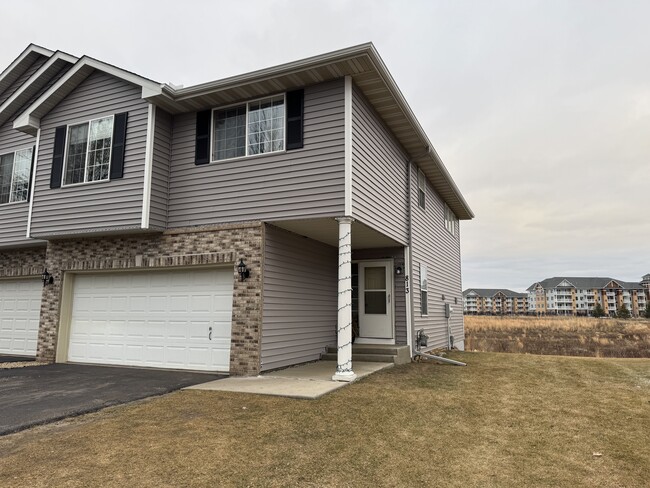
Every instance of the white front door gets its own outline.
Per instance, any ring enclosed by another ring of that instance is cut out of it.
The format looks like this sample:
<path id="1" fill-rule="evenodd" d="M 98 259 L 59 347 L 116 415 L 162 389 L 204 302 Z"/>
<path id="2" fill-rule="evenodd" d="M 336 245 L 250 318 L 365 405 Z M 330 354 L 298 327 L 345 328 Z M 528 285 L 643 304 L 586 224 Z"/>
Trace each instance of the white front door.
<path id="1" fill-rule="evenodd" d="M 394 308 L 392 270 L 392 261 L 365 261 L 358 263 L 359 277 L 359 339 L 394 339 L 393 314 Z"/>

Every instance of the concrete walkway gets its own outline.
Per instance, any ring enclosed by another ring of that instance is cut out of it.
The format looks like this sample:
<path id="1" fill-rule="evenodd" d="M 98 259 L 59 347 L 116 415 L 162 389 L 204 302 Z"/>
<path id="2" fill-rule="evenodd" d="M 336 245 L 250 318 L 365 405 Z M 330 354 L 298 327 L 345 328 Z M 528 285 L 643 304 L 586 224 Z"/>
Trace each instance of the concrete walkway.
<path id="1" fill-rule="evenodd" d="M 316 399 L 330 392 L 343 387 L 350 383 L 332 381 L 332 376 L 336 370 L 336 361 L 319 361 L 268 373 L 255 377 L 233 377 L 191 386 L 184 389 L 223 391 L 248 393 L 279 396 L 303 399 Z M 365 362 L 355 362 L 352 368 L 359 379 L 386 368 L 393 367 L 393 363 Z"/>

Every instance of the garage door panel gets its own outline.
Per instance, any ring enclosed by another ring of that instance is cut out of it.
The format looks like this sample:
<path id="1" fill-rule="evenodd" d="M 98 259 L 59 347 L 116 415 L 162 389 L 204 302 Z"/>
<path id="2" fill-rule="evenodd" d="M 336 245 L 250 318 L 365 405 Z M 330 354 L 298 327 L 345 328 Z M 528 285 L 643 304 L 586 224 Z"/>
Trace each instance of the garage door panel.
<path id="1" fill-rule="evenodd" d="M 232 306 L 233 275 L 231 270 L 202 269 L 185 271 L 167 271 L 81 275 L 76 278 L 74 286 L 68 360 L 79 362 L 218 371 L 227 371 L 229 367 Z M 212 326 L 212 341 L 208 336 Z"/>
<path id="2" fill-rule="evenodd" d="M 32 356 L 36 354 L 42 287 L 42 282 L 37 278 L 15 280 L 0 280 L 0 353 Z"/>

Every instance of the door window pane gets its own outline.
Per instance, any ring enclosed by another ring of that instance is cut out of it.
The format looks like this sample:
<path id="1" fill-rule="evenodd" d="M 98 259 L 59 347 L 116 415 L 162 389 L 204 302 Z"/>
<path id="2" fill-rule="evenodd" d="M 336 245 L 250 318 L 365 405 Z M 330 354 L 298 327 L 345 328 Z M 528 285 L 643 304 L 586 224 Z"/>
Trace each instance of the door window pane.
<path id="1" fill-rule="evenodd" d="M 367 290 L 386 290 L 386 268 L 382 266 L 383 267 L 366 267 L 364 270 L 364 288 Z"/>
<path id="2" fill-rule="evenodd" d="M 380 314 L 385 315 L 387 312 L 386 295 L 386 291 L 366 291 L 364 294 L 364 310 L 365 314 Z"/>

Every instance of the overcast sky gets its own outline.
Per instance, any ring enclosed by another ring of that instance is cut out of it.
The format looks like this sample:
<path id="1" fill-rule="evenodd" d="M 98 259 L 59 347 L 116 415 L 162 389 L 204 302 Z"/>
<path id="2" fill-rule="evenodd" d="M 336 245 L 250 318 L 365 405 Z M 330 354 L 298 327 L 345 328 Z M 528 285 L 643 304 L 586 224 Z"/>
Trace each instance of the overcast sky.
<path id="1" fill-rule="evenodd" d="M 238 74 L 369 41 L 373 42 L 477 217 L 462 224 L 463 286 L 524 289 L 535 281 L 558 275 L 581 276 L 597 275 L 637 281 L 650 270 L 650 1 L 641 1 L 410 1 L 166 1 L 146 2 L 22 1 L 1 4 L 0 65 L 6 66 L 31 42 L 79 56 L 86 54 L 160 81 L 188 85 Z"/>

